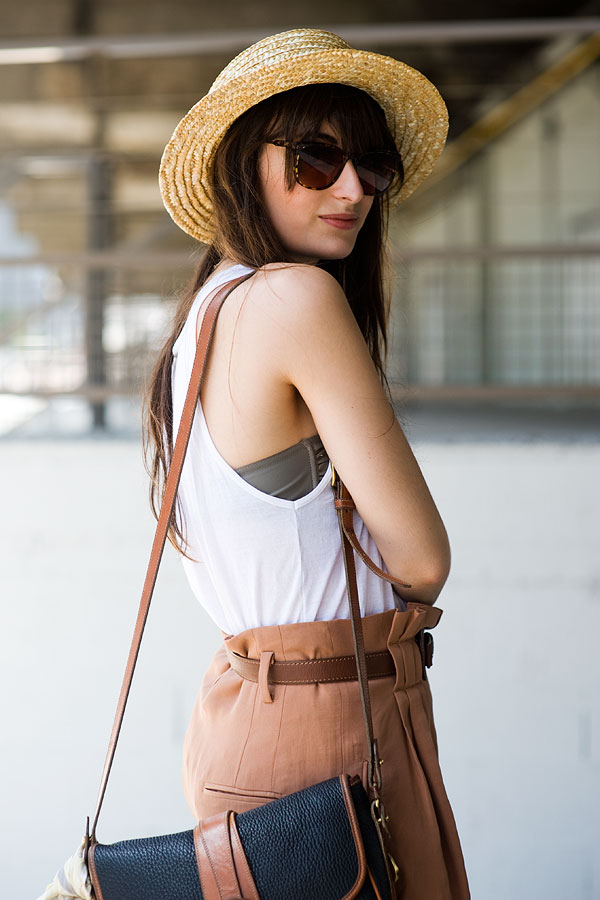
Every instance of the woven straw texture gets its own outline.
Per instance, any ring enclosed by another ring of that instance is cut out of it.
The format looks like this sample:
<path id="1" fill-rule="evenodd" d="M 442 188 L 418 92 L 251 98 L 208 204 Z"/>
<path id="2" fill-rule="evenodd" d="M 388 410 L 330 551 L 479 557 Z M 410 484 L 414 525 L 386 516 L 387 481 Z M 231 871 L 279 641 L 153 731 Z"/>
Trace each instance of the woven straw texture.
<path id="1" fill-rule="evenodd" d="M 448 127 L 448 116 L 445 104 L 435 86 L 417 70 L 393 58 L 352 48 L 340 37 L 330 32 L 308 29 L 297 29 L 265 38 L 237 55 L 218 76 L 206 96 L 193 106 L 177 126 L 163 153 L 159 173 L 159 185 L 164 204 L 176 224 L 199 241 L 209 243 L 213 237 L 212 204 L 209 193 L 210 171 L 215 151 L 232 122 L 252 106 L 277 93 L 308 84 L 335 82 L 354 86 L 371 95 L 382 107 L 404 165 L 405 179 L 393 202 L 405 200 L 432 170 L 444 146 Z"/>

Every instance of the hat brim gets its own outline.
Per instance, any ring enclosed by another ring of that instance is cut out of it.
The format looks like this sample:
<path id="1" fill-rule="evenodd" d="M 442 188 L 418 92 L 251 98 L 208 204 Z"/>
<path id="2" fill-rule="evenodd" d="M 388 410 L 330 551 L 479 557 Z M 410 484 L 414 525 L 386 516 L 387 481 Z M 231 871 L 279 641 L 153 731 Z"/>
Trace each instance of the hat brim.
<path id="1" fill-rule="evenodd" d="M 190 109 L 177 126 L 162 156 L 159 173 L 159 185 L 164 204 L 176 224 L 199 241 L 209 243 L 214 236 L 212 202 L 208 188 L 212 162 L 217 147 L 232 123 L 251 107 L 273 95 L 296 87 L 317 83 L 342 83 L 361 89 L 373 97 L 381 106 L 403 162 L 405 178 L 401 188 L 395 196 L 394 203 L 406 199 L 431 172 L 444 146 L 448 128 L 448 116 L 445 103 L 436 88 L 422 73 L 399 61 L 379 54 L 351 49 L 335 49 L 312 53 L 255 69 L 251 74 L 236 78 L 206 95 Z"/>

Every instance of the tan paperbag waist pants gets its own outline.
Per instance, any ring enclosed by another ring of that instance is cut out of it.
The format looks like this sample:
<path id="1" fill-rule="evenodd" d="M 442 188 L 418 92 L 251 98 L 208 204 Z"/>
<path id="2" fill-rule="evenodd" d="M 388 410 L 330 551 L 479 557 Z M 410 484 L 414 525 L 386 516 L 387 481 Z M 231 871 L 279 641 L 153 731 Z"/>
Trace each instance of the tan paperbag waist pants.
<path id="1" fill-rule="evenodd" d="M 269 691 L 239 675 L 229 664 L 226 648 L 255 659 L 264 651 L 273 651 L 276 660 L 304 659 L 354 654 L 351 619 L 338 619 L 253 628 L 226 637 L 204 676 L 184 743 L 183 780 L 185 796 L 197 820 L 230 809 L 242 812 L 341 773 L 365 775 L 368 752 L 358 681 L 299 684 L 269 684 Z M 431 695 L 415 636 L 423 628 L 434 628 L 442 613 L 438 608 L 412 603 L 407 611 L 391 610 L 362 618 L 366 653 L 388 649 L 394 659 L 395 675 L 369 679 L 374 731 L 382 760 L 382 794 L 392 839 L 391 851 L 400 869 L 400 895 L 403 900 L 465 900 L 470 897 L 459 839 L 439 767 Z"/>

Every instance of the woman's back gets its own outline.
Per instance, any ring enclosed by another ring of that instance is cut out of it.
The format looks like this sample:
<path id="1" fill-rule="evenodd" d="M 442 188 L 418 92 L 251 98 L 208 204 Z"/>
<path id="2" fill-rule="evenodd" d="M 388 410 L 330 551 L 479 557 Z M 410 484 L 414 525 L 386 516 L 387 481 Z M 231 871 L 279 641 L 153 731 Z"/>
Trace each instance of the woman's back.
<path id="1" fill-rule="evenodd" d="M 337 519 L 333 506 L 330 466 L 313 489 L 296 501 L 268 495 L 247 482 L 234 470 L 315 433 L 311 418 L 294 412 L 303 404 L 294 401 L 291 390 L 285 402 L 277 379 L 270 374 L 265 347 L 255 343 L 238 354 L 233 333 L 245 297 L 233 294 L 226 302 L 220 315 L 207 368 L 206 381 L 196 415 L 179 493 L 190 558 L 184 560 L 185 571 L 197 597 L 224 632 L 235 633 L 255 626 L 350 617 Z M 196 345 L 196 324 L 207 296 L 227 281 L 251 271 L 242 265 L 214 273 L 198 294 L 174 348 L 173 383 L 174 428 L 178 427 Z M 404 605 L 390 587 L 361 565 L 357 571 L 363 616 Z M 356 516 L 355 529 L 367 552 L 379 563 L 382 559 L 360 516 Z M 215 429 L 227 446 L 227 460 L 215 435 Z"/>

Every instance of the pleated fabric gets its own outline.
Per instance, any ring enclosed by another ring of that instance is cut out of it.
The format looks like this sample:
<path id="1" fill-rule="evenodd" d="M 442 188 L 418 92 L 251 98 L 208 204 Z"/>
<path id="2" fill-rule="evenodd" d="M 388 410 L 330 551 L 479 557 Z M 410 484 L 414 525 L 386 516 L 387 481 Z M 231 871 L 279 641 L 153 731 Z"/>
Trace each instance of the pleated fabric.
<path id="1" fill-rule="evenodd" d="M 230 666 L 226 649 L 257 659 L 265 651 L 273 651 L 276 660 L 305 659 L 354 654 L 351 619 L 335 619 L 251 628 L 232 636 L 226 634 L 203 679 L 184 742 L 183 783 L 185 795 L 196 820 L 230 809 L 242 812 L 340 773 L 359 774 L 365 783 L 368 752 L 358 681 L 293 685 L 270 684 L 268 688 L 240 677 Z M 405 900 L 467 900 L 470 896 L 459 838 L 439 766 L 431 693 L 414 636 L 422 629 L 436 626 L 443 611 L 435 607 L 410 603 L 406 611 L 389 610 L 362 618 L 366 653 L 388 649 L 394 658 L 395 675 L 369 680 L 374 730 L 382 759 L 383 799 L 391 837 L 391 851 L 400 869 L 398 896 Z"/>

